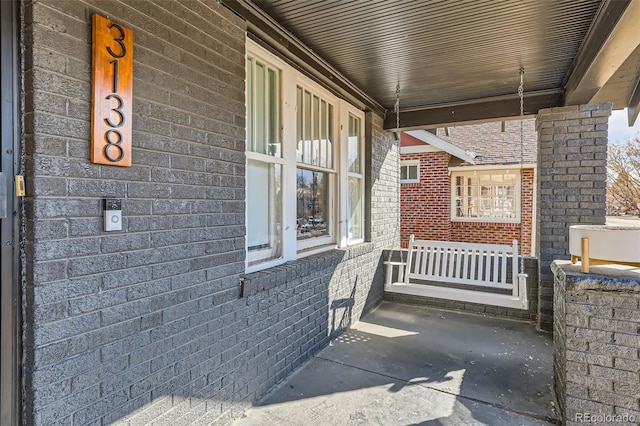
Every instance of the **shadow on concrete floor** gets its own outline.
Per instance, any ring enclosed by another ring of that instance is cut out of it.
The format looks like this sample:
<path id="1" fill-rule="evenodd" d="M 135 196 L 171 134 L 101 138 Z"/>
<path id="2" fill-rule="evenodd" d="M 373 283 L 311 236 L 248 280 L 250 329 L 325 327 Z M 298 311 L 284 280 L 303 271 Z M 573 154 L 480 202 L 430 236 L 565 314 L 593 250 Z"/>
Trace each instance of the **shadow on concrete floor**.
<path id="1" fill-rule="evenodd" d="M 343 425 L 348 424 L 419 425 L 538 425 L 555 423 L 552 368 L 553 344 L 551 335 L 536 332 L 532 324 L 490 317 L 384 302 L 312 359 L 235 424 L 240 425 L 272 424 L 277 425 Z"/>

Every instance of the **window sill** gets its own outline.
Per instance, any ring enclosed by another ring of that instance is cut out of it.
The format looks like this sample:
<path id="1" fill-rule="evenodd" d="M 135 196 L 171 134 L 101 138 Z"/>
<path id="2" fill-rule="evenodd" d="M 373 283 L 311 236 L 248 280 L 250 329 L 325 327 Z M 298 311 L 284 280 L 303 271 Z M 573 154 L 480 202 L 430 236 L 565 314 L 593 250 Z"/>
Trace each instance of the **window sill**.
<path id="1" fill-rule="evenodd" d="M 333 265 L 337 266 L 340 262 L 358 257 L 372 252 L 376 249 L 374 243 L 370 242 L 363 242 L 352 246 L 341 248 L 335 248 L 335 244 L 322 252 L 318 252 L 272 267 L 255 272 L 245 274 L 243 278 L 243 286 L 242 297 L 245 298 L 271 289 L 280 287 L 285 288 L 289 282 L 293 282 L 297 278 L 306 276 L 316 271 L 327 267 Z"/>
<path id="2" fill-rule="evenodd" d="M 317 254 L 323 253 L 332 250 L 336 248 L 336 243 L 330 243 L 323 245 L 319 246 L 315 246 L 308 248 L 304 249 L 300 249 L 297 253 L 297 258 L 300 259 L 308 257 Z"/>
<path id="3" fill-rule="evenodd" d="M 336 250 L 344 253 L 344 260 L 350 259 L 367 254 L 374 251 L 375 245 L 371 242 L 364 242 L 345 247 L 339 248 Z"/>
<path id="4" fill-rule="evenodd" d="M 499 219 L 483 218 L 452 218 L 451 221 L 453 223 L 469 224 L 482 225 L 520 225 L 521 223 L 520 219 L 510 220 Z"/>

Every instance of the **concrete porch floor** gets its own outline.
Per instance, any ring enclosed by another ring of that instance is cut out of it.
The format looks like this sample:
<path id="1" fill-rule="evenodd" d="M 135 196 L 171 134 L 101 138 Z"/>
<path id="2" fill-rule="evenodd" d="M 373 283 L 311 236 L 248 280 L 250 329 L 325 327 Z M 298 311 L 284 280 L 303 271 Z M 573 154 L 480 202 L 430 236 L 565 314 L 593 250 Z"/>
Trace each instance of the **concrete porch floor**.
<path id="1" fill-rule="evenodd" d="M 551 335 L 536 332 L 532 324 L 490 317 L 384 302 L 380 306 L 357 323 L 316 356 L 235 423 L 239 425 L 339 425 L 362 424 L 395 425 L 544 425 L 557 423 L 553 390 L 553 343 Z"/>

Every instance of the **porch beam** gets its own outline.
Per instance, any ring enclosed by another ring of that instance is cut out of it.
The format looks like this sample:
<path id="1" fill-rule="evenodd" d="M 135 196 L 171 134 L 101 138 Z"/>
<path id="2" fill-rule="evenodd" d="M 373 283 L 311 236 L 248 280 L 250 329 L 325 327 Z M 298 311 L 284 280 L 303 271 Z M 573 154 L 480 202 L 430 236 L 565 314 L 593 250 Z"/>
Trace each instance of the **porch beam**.
<path id="1" fill-rule="evenodd" d="M 565 105 L 575 105 L 588 104 L 632 53 L 640 43 L 637 24 L 640 20 L 640 2 L 628 0 L 605 0 L 602 4 L 580 49 L 565 79 Z"/>
<path id="2" fill-rule="evenodd" d="M 639 79 L 634 90 L 629 102 L 628 109 L 628 124 L 630 127 L 634 125 L 640 111 L 640 79 Z"/>
<path id="3" fill-rule="evenodd" d="M 274 20 L 251 2 L 246 0 L 219 0 L 222 4 L 246 21 L 249 36 L 260 44 L 273 51 L 295 68 L 301 71 L 339 96 L 365 111 L 373 111 L 380 115 L 384 115 L 386 109 L 354 84 Z"/>
<path id="4" fill-rule="evenodd" d="M 505 96 L 466 101 L 441 105 L 427 106 L 423 108 L 400 111 L 400 128 L 396 124 L 396 114 L 392 112 L 387 113 L 384 123 L 384 129 L 390 131 L 400 131 L 439 127 L 451 127 L 455 125 L 476 123 L 494 120 L 514 119 L 520 117 L 520 103 L 518 95 L 514 94 Z M 529 116 L 536 115 L 540 109 L 555 107 L 563 105 L 563 93 L 560 89 L 525 93 L 524 104 L 524 115 Z"/>

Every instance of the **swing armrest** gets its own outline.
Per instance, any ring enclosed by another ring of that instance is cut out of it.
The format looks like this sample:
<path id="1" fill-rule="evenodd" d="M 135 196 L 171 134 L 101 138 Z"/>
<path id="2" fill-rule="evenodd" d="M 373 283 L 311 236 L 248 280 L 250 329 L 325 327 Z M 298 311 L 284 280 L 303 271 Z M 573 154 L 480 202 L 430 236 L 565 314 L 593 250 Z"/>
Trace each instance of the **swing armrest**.
<path id="1" fill-rule="evenodd" d="M 396 261 L 385 261 L 384 263 L 386 267 L 386 280 L 385 285 L 391 285 L 392 283 L 393 270 L 397 267 L 398 269 L 398 276 L 401 280 L 404 276 L 404 269 L 406 266 L 406 262 Z"/>

